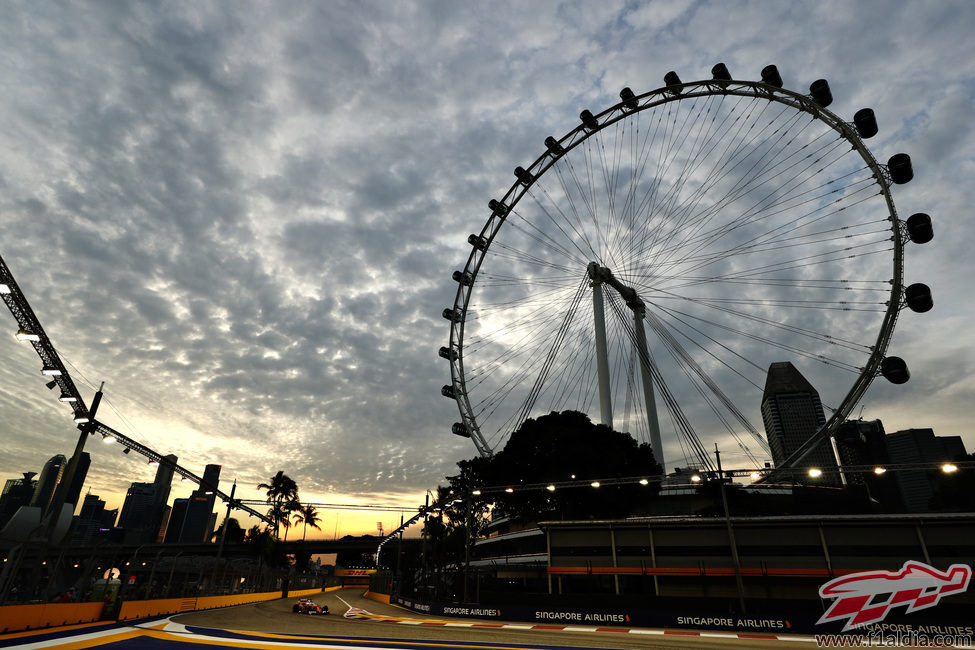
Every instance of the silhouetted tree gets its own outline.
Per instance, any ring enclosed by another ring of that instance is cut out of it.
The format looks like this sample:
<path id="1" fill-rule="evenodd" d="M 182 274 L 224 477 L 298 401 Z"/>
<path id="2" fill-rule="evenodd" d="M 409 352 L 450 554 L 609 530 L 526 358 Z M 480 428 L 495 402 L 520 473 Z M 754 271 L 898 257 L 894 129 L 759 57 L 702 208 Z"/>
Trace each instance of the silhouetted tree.
<path id="1" fill-rule="evenodd" d="M 243 542 L 245 538 L 245 532 L 236 518 L 225 519 L 225 520 L 217 530 L 214 535 L 214 539 L 219 541 L 224 532 L 226 526 L 226 538 L 224 541 L 225 544 L 238 544 Z"/>
<path id="2" fill-rule="evenodd" d="M 649 443 L 639 443 L 631 436 L 591 422 L 588 416 L 576 411 L 562 411 L 527 420 L 510 437 L 505 447 L 491 458 L 476 458 L 460 463 L 461 475 L 449 478 L 455 494 L 464 494 L 479 486 L 510 486 L 514 492 L 495 495 L 492 500 L 499 513 L 525 520 L 538 520 L 544 516 L 568 519 L 611 518 L 623 516 L 655 495 L 659 488 L 658 481 L 643 486 L 636 482 L 592 488 L 587 483 L 596 479 L 654 477 L 662 474 L 662 469 L 655 459 Z M 581 487 L 560 488 L 552 492 L 545 489 L 524 490 L 518 487 L 530 484 L 560 483 L 574 481 L 583 482 Z"/>
<path id="3" fill-rule="evenodd" d="M 274 536 L 277 537 L 282 518 L 286 516 L 285 504 L 298 498 L 298 487 L 295 481 L 285 474 L 283 470 L 279 470 L 270 480 L 269 483 L 259 483 L 256 488 L 266 490 L 266 496 L 269 507 L 268 515 L 272 517 L 274 522 Z"/>
<path id="4" fill-rule="evenodd" d="M 302 539 L 304 542 L 306 535 L 307 527 L 310 526 L 316 529 L 321 530 L 318 524 L 321 520 L 314 505 L 308 504 L 297 509 L 293 517 L 294 523 L 303 523 L 303 534 Z"/>

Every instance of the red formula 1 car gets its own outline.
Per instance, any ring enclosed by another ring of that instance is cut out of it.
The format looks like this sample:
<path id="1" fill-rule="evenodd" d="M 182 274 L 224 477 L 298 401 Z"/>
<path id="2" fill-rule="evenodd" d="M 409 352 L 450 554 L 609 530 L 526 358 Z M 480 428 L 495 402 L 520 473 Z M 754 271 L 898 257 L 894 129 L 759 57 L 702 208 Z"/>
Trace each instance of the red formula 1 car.
<path id="1" fill-rule="evenodd" d="M 307 598 L 300 598 L 293 606 L 293 612 L 296 613 L 311 615 L 327 615 L 329 612 L 327 605 L 320 605 Z"/>

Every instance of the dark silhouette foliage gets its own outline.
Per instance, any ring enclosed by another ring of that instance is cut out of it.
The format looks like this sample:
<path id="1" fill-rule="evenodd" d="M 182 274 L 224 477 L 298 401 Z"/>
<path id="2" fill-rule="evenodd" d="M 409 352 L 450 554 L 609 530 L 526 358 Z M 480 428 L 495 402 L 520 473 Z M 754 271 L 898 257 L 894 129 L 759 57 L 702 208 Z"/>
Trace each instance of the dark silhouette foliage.
<path id="1" fill-rule="evenodd" d="M 662 472 L 649 444 L 637 442 L 632 436 L 592 422 L 587 415 L 576 411 L 562 411 L 527 420 L 510 437 L 505 447 L 491 458 L 476 458 L 458 463 L 462 470 L 460 477 L 448 477 L 456 494 L 469 494 L 472 489 L 485 486 L 510 486 L 515 491 L 492 496 L 497 513 L 535 522 L 543 518 L 574 519 L 615 518 L 625 516 L 651 499 L 659 489 L 659 482 L 651 481 L 649 485 L 641 485 L 635 481 L 622 485 L 605 485 L 598 488 L 590 487 L 589 482 L 598 479 L 660 476 Z M 575 487 L 560 487 L 553 492 L 537 488 L 538 484 L 573 482 L 580 483 Z M 535 489 L 523 489 L 528 485 L 536 485 Z"/>

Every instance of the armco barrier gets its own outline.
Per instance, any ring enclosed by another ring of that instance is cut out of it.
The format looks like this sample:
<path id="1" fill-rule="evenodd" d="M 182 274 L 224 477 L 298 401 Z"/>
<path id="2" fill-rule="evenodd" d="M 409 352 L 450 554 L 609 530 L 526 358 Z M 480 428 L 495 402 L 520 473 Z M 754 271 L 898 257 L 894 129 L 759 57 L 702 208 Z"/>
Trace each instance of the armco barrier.
<path id="1" fill-rule="evenodd" d="M 58 603 L 23 605 L 11 605 L 0 607 L 0 634 L 93 622 L 100 620 L 104 605 L 100 602 L 87 603 Z M 127 620 L 254 603 L 281 598 L 281 591 L 219 596 L 128 601 L 122 604 L 118 620 Z M 289 597 L 302 597 L 323 593 L 321 588 L 291 591 Z M 334 591 L 336 587 L 324 591 Z"/>
<path id="2" fill-rule="evenodd" d="M 11 605 L 0 607 L 0 634 L 18 631 L 30 630 L 54 626 L 60 626 L 87 623 L 99 620 L 104 606 L 102 602 L 93 603 L 50 603 L 26 605 Z"/>
<path id="3" fill-rule="evenodd" d="M 281 597 L 281 591 L 267 592 L 221 596 L 212 596 L 192 598 L 147 600 L 139 601 L 128 601 L 123 604 L 119 616 L 119 620 L 128 620 L 168 614 L 173 614 L 261 602 L 277 599 Z M 289 597 L 300 597 L 323 593 L 320 588 L 291 591 Z"/>
<path id="4" fill-rule="evenodd" d="M 364 597 L 375 601 L 384 603 L 389 604 L 391 599 L 390 594 L 385 594 L 368 591 L 365 591 Z"/>

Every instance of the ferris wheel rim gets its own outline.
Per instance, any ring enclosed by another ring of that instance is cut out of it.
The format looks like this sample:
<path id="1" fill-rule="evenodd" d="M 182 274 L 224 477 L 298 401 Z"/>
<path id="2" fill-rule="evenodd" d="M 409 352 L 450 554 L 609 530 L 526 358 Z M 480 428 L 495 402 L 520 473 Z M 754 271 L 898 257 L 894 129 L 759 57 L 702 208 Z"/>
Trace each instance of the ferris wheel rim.
<path id="1" fill-rule="evenodd" d="M 465 281 L 459 282 L 452 309 L 460 318 L 451 319 L 448 362 L 461 420 L 480 455 L 489 456 L 495 452 L 481 432 L 467 392 L 464 368 L 464 336 L 471 296 L 487 252 L 507 217 L 534 184 L 553 166 L 572 151 L 605 129 L 633 115 L 664 104 L 711 96 L 735 96 L 776 102 L 809 114 L 848 141 L 873 174 L 886 203 L 893 243 L 893 270 L 887 308 L 871 352 L 853 385 L 816 436 L 821 437 L 834 430 L 850 413 L 880 371 L 902 305 L 904 238 L 891 192 L 890 176 L 885 165 L 879 163 L 863 142 L 854 125 L 843 120 L 807 95 L 764 82 L 737 80 L 701 80 L 660 87 L 617 103 L 577 125 L 554 143 L 557 147 L 550 146 L 527 167 L 516 170 L 518 176 L 499 201 L 492 201 L 491 214 L 477 235 L 480 244 L 472 246 L 462 272 Z"/>

